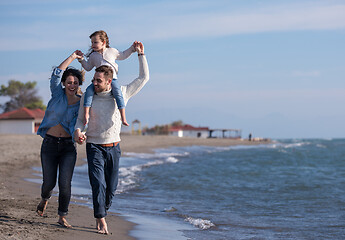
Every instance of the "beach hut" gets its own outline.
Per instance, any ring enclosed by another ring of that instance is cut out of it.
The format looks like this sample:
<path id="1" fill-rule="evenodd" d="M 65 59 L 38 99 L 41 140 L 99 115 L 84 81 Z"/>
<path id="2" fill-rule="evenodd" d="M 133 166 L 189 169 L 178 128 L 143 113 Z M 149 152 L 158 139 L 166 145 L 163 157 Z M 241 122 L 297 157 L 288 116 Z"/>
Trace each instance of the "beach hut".
<path id="1" fill-rule="evenodd" d="M 141 127 L 141 123 L 140 121 L 136 119 L 137 120 L 132 121 L 132 129 L 131 131 L 132 135 L 141 135 L 142 131 Z M 137 129 L 135 129 L 135 125 L 137 125 Z"/>
<path id="2" fill-rule="evenodd" d="M 39 126 L 43 119 L 44 115 L 44 111 L 40 109 L 28 109 L 24 107 L 19 109 L 1 114 L 0 115 L 0 134 L 33 134 L 37 132 Z"/>
<path id="3" fill-rule="evenodd" d="M 207 127 L 195 127 L 191 125 L 187 124 L 186 125 L 178 126 L 173 126 L 169 128 L 169 135 L 173 136 L 184 137 L 205 138 L 207 138 L 209 135 L 209 128 Z"/>

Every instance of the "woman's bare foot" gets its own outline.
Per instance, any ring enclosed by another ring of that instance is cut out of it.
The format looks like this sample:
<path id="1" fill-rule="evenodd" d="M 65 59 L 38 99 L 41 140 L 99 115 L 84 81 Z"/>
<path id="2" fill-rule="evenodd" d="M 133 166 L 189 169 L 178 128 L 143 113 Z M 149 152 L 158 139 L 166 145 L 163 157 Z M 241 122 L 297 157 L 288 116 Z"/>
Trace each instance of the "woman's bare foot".
<path id="1" fill-rule="evenodd" d="M 40 203 L 38 204 L 36 212 L 39 216 L 43 216 L 44 213 L 46 209 L 48 202 L 48 200 L 41 199 Z"/>
<path id="2" fill-rule="evenodd" d="M 67 228 L 71 228 L 73 227 L 69 224 L 64 216 L 59 216 L 59 218 L 58 223 L 63 227 Z"/>
<path id="3" fill-rule="evenodd" d="M 107 222 L 106 224 L 105 218 L 101 218 L 97 219 L 99 224 L 99 228 L 100 228 L 98 232 L 100 234 L 109 234 L 107 227 Z"/>

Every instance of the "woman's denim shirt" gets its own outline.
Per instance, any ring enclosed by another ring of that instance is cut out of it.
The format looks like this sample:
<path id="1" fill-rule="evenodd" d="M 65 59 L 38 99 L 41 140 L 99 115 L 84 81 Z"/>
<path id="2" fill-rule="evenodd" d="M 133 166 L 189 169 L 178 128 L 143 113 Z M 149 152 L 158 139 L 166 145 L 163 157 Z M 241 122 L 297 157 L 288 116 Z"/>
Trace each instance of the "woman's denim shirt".
<path id="1" fill-rule="evenodd" d="M 65 91 L 61 84 L 61 78 L 64 71 L 56 67 L 53 71 L 50 82 L 50 88 L 52 96 L 48 103 L 43 120 L 37 132 L 37 134 L 44 138 L 47 132 L 50 128 L 59 124 L 63 127 L 66 132 L 73 136 L 74 128 L 77 119 L 80 102 L 72 105 L 68 105 L 67 97 L 66 96 Z"/>

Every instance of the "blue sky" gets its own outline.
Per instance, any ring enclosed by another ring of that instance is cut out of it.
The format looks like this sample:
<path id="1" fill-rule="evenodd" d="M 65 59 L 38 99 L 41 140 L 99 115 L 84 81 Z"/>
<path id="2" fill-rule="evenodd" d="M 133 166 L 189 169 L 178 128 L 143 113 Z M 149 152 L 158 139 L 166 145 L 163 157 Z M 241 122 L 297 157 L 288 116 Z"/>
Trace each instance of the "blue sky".
<path id="1" fill-rule="evenodd" d="M 240 128 L 245 138 L 251 131 L 254 137 L 289 138 L 337 138 L 345 136 L 345 113 L 344 109 L 345 97 L 345 2 L 336 0 L 312 1 L 305 0 L 259 1 L 255 0 L 161 1 L 115 1 L 51 0 L 14 0 L 0 2 L 1 54 L 0 84 L 7 84 L 8 80 L 37 81 L 39 92 L 46 104 L 50 97 L 48 81 L 52 67 L 57 65 L 76 49 L 86 52 L 90 44 L 89 36 L 92 32 L 102 29 L 108 33 L 111 46 L 124 51 L 136 39 L 144 43 L 150 70 L 150 80 L 143 90 L 128 103 L 126 110 L 128 120 L 140 119 L 143 126 L 169 123 L 178 119 L 196 126 L 207 126 L 211 128 Z M 137 56 L 133 55 L 130 59 L 119 61 L 119 84 L 126 84 L 138 75 Z M 82 90 L 90 83 L 93 73 L 89 72 Z M 80 64 L 74 61 L 73 66 L 80 68 Z M 6 98 L 0 98 L 0 102 L 4 102 Z"/>

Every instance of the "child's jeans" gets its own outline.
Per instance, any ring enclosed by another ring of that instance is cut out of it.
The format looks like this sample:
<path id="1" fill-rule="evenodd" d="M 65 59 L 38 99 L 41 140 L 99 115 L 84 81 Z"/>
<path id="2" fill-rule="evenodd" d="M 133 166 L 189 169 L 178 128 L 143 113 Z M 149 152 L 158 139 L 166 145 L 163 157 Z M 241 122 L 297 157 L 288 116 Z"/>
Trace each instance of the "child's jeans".
<path id="1" fill-rule="evenodd" d="M 111 91 L 116 101 L 119 110 L 125 108 L 125 105 L 123 97 L 122 92 L 119 85 L 117 81 L 118 80 L 114 78 L 112 81 L 111 85 L 112 89 Z M 86 88 L 84 102 L 84 107 L 91 107 L 92 102 L 94 93 L 95 93 L 94 86 L 95 85 L 91 84 Z"/>

